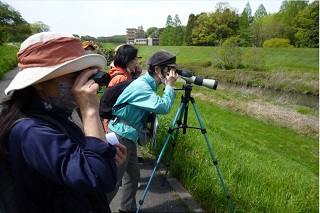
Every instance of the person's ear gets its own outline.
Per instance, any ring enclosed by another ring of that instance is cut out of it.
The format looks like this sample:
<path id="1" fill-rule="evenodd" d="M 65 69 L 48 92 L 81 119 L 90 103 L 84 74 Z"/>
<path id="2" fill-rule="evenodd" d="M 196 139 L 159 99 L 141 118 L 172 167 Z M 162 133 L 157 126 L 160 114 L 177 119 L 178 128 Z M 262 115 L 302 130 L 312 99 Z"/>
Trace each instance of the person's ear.
<path id="1" fill-rule="evenodd" d="M 159 75 L 160 73 L 161 75 L 161 67 L 159 66 L 155 66 L 155 73 Z"/>

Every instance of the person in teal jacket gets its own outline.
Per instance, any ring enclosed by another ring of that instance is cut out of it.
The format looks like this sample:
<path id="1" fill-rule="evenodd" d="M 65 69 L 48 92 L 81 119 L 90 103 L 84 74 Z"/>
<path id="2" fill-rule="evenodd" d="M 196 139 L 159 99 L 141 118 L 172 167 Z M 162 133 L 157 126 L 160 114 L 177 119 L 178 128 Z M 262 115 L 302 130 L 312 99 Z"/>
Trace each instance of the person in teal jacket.
<path id="1" fill-rule="evenodd" d="M 179 76 L 175 71 L 177 66 L 176 61 L 176 56 L 168 51 L 162 50 L 158 50 L 148 58 L 147 63 L 149 65 L 148 70 L 145 74 L 132 82 L 121 94 L 118 98 L 116 104 L 127 103 L 126 106 L 117 110 L 113 109 L 112 113 L 114 116 L 108 124 L 109 130 L 115 133 L 120 143 L 126 146 L 127 150 L 127 156 L 125 162 L 118 168 L 117 175 L 117 182 L 115 190 L 107 194 L 108 201 L 111 202 L 118 190 L 122 179 L 122 192 L 119 209 L 119 212 L 135 212 L 137 208 L 136 200 L 135 196 L 137 191 L 138 182 L 140 178 L 140 172 L 138 162 L 136 145 L 138 138 L 138 134 L 136 129 L 118 120 L 124 120 L 141 129 L 145 126 L 150 112 L 157 114 L 168 114 L 174 102 L 175 97 L 174 84 Z M 165 84 L 165 89 L 161 98 L 156 92 L 160 84 Z"/>

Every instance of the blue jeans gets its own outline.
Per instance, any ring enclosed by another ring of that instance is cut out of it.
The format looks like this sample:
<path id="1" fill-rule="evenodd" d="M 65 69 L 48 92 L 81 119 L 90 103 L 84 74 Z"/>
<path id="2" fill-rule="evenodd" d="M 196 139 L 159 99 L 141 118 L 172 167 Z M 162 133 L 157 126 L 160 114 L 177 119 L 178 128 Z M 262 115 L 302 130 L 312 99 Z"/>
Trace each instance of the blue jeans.
<path id="1" fill-rule="evenodd" d="M 122 180 L 122 191 L 120 199 L 120 205 L 119 209 L 123 211 L 136 211 L 137 207 L 136 200 L 136 195 L 138 187 L 138 183 L 140 179 L 140 171 L 138 161 L 137 152 L 137 148 L 136 144 L 132 141 L 128 139 L 122 137 L 117 134 L 116 135 L 120 143 L 127 147 L 127 156 L 125 162 L 121 166 L 117 167 L 117 181 L 115 189 L 111 193 L 107 193 L 107 197 L 110 204 L 117 193 L 119 188 Z"/>

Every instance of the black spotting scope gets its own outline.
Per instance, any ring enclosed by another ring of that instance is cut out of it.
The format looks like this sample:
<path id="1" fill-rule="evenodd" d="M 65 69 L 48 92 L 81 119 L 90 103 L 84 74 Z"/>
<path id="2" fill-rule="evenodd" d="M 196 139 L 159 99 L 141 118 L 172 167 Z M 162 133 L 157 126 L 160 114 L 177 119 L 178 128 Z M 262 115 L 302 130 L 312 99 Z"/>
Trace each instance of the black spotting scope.
<path id="1" fill-rule="evenodd" d="M 193 76 L 190 71 L 185 70 L 181 70 L 177 69 L 176 71 L 181 77 L 183 79 L 188 83 L 193 83 L 193 84 L 207 87 L 207 88 L 216 90 L 217 86 L 218 86 L 218 82 L 217 80 L 207 79 L 201 78 L 203 77 Z"/>

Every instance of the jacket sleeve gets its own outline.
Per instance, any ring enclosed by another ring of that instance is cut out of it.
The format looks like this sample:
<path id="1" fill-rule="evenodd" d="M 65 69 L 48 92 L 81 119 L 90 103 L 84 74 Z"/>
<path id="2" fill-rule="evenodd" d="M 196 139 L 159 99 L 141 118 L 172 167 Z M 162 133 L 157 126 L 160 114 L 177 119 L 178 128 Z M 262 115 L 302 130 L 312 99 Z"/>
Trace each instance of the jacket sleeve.
<path id="1" fill-rule="evenodd" d="M 128 101 L 129 104 L 147 111 L 153 112 L 157 114 L 165 114 L 169 113 L 172 106 L 174 102 L 175 97 L 175 93 L 173 88 L 170 86 L 166 86 L 162 96 L 160 96 L 147 84 L 140 83 L 140 84 L 135 85 L 134 91 Z"/>
<path id="2" fill-rule="evenodd" d="M 70 138 L 66 135 L 47 125 L 43 125 L 32 120 L 28 119 L 20 122 L 13 127 L 10 134 L 9 141 L 13 148 L 20 149 L 24 159 L 30 168 L 43 176 L 58 183 L 80 191 L 89 192 L 97 191 L 104 192 L 109 192 L 114 189 L 116 181 L 116 167 L 114 159 L 115 147 L 106 143 L 99 139 L 94 137 L 86 137 L 73 132 L 69 133 Z M 17 143 L 21 143 L 19 148 L 13 146 Z"/>

